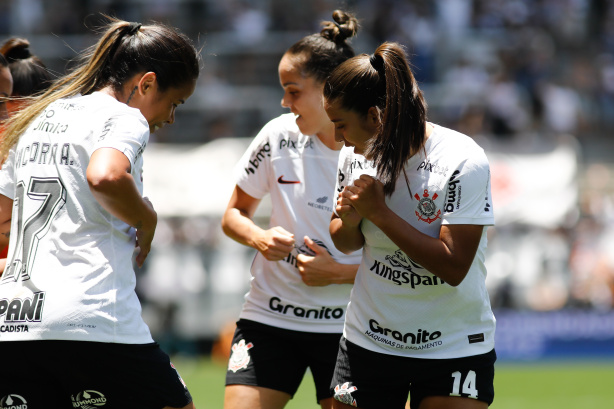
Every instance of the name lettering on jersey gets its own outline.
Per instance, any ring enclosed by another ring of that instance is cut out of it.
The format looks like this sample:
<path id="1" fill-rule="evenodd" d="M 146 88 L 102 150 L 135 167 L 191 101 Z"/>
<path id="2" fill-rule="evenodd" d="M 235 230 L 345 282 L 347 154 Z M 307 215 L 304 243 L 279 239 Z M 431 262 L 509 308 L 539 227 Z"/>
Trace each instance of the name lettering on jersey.
<path id="1" fill-rule="evenodd" d="M 438 162 L 434 163 L 430 162 L 426 159 L 422 161 L 416 170 L 418 171 L 422 170 L 441 175 L 445 175 L 448 171 L 448 167 L 443 168 L 445 167 L 439 165 Z"/>
<path id="2" fill-rule="evenodd" d="M 276 297 L 272 297 L 269 301 L 269 306 L 270 310 L 286 315 L 291 315 L 302 318 L 318 320 L 332 320 L 330 319 L 339 320 L 344 316 L 344 309 L 339 307 L 337 308 L 331 308 L 324 306 L 319 308 L 309 309 L 294 306 L 290 304 L 283 304 L 280 298 Z"/>
<path id="3" fill-rule="evenodd" d="M 249 166 L 245 168 L 246 174 L 254 174 L 257 169 L 266 156 L 270 157 L 271 148 L 268 141 L 261 146 L 259 150 L 254 153 L 249 161 Z"/>
<path id="4" fill-rule="evenodd" d="M 34 293 L 34 298 L 13 298 L 12 300 L 4 299 L 0 299 L 0 318 L 4 317 L 4 323 L 31 322 L 40 322 L 42 318 L 42 314 L 45 297 L 45 292 Z"/>
<path id="5" fill-rule="evenodd" d="M 415 213 L 419 220 L 423 221 L 430 224 L 436 220 L 441 218 L 441 209 L 437 209 L 435 201 L 439 195 L 435 192 L 431 198 L 428 189 L 424 189 L 422 197 L 420 197 L 417 192 L 414 196 L 418 202 L 417 209 Z"/>
<path id="6" fill-rule="evenodd" d="M 279 148 L 280 150 L 285 149 L 291 149 L 298 150 L 302 148 L 305 149 L 314 149 L 313 139 L 309 138 L 303 143 L 298 140 L 293 140 L 289 138 L 280 140 Z"/>
<path id="7" fill-rule="evenodd" d="M 20 168 L 30 164 L 55 165 L 74 165 L 74 162 L 71 158 L 71 145 L 68 143 L 61 144 L 55 143 L 53 144 L 47 143 L 34 142 L 20 149 L 16 153 L 16 167 Z"/>
<path id="8" fill-rule="evenodd" d="M 389 346 L 401 349 L 410 349 L 415 350 L 433 348 L 431 347 L 442 345 L 442 341 L 435 341 L 442 336 L 441 331 L 435 331 L 431 332 L 421 329 L 416 333 L 407 332 L 407 333 L 381 326 L 375 319 L 369 319 L 369 330 L 365 330 L 365 334 L 378 342 L 383 343 Z M 391 337 L 394 341 L 389 339 Z"/>
<path id="9" fill-rule="evenodd" d="M 460 184 L 460 178 L 457 178 L 460 173 L 460 170 L 455 170 L 448 182 L 447 197 L 445 207 L 445 211 L 449 213 L 453 212 L 460 208 L 461 201 L 462 187 Z"/>

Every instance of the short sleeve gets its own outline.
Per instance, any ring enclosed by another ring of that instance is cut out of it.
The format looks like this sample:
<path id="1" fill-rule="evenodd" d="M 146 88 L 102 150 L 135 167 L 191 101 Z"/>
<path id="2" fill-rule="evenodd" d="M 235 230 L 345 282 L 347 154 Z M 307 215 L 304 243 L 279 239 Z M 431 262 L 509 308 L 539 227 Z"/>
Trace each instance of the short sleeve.
<path id="1" fill-rule="evenodd" d="M 248 148 L 236 165 L 234 171 L 234 175 L 236 183 L 241 189 L 254 198 L 261 199 L 269 192 L 270 188 L 269 177 L 271 169 L 272 143 L 274 139 L 275 129 L 270 123 L 263 128 L 250 144 Z"/>
<path id="2" fill-rule="evenodd" d="M 7 159 L 2 166 L 0 170 L 0 194 L 1 194 L 11 199 L 14 199 L 15 187 L 15 173 L 14 169 L 15 157 L 16 154 L 14 146 L 10 151 Z"/>
<path id="3" fill-rule="evenodd" d="M 114 148 L 125 154 L 129 160 L 133 167 L 142 154 L 149 140 L 149 126 L 144 118 L 134 115 L 128 115 L 124 112 L 116 115 L 111 115 L 105 122 L 97 137 L 93 151 L 102 148 Z"/>
<path id="4" fill-rule="evenodd" d="M 480 152 L 461 162 L 452 173 L 447 182 L 444 206 L 443 224 L 461 224 L 494 225 L 494 216 L 492 204 L 490 181 L 490 168 L 485 154 L 481 150 Z"/>

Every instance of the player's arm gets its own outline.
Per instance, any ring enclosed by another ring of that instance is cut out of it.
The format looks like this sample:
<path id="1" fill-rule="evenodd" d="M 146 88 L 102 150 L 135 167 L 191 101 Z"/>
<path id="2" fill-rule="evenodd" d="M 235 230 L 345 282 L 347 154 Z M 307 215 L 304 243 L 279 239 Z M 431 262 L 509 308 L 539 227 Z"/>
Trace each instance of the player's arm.
<path id="1" fill-rule="evenodd" d="M 10 228 L 12 216 L 13 200 L 3 195 L 0 195 L 0 249 L 3 249 L 7 244 L 8 246 L 9 238 Z M 5 269 L 6 262 L 6 258 L 0 260 L 0 277 Z"/>
<path id="2" fill-rule="evenodd" d="M 364 237 L 360 228 L 362 217 L 351 204 L 350 200 L 343 193 L 347 191 L 348 187 L 344 187 L 344 189 L 338 198 L 335 210 L 337 212 L 332 214 L 329 229 L 330 234 L 334 244 L 337 249 L 345 254 L 349 254 L 362 248 L 364 244 Z"/>
<path id="3" fill-rule="evenodd" d="M 221 222 L 223 231 L 227 236 L 244 245 L 252 247 L 261 253 L 267 260 L 276 261 L 286 258 L 293 248 L 294 244 L 294 235 L 279 226 L 264 230 L 255 224 L 252 218 L 261 200 L 249 195 L 238 186 L 236 185 Z"/>
<path id="4" fill-rule="evenodd" d="M 114 216 L 137 229 L 137 244 L 140 249 L 136 259 L 138 266 L 142 265 L 150 250 L 157 223 L 157 214 L 148 199 L 142 197 L 130 172 L 131 164 L 128 158 L 119 150 L 112 148 L 101 148 L 92 153 L 86 174 L 90 189 L 94 197 L 102 207 Z"/>
<path id="5" fill-rule="evenodd" d="M 344 194 L 356 211 L 374 224 L 406 254 L 413 260 L 452 286 L 457 286 L 462 282 L 469 270 L 478 248 L 484 225 L 441 225 L 439 237 L 432 237 L 425 234 L 416 229 L 389 208 L 385 202 L 382 183 L 367 175 L 362 175 Z"/>

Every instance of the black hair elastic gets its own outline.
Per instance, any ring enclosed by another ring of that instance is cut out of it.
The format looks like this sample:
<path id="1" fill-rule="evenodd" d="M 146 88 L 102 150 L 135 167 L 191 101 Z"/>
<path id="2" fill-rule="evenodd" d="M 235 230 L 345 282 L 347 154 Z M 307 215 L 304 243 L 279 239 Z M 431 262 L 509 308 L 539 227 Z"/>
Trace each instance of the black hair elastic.
<path id="1" fill-rule="evenodd" d="M 134 35 L 135 34 L 139 31 L 142 26 L 142 24 L 141 23 L 131 22 L 129 26 L 128 34 L 130 35 Z"/>
<path id="2" fill-rule="evenodd" d="M 375 70 L 379 72 L 383 71 L 384 65 L 383 57 L 380 55 L 372 54 L 369 59 L 369 61 L 372 66 Z"/>

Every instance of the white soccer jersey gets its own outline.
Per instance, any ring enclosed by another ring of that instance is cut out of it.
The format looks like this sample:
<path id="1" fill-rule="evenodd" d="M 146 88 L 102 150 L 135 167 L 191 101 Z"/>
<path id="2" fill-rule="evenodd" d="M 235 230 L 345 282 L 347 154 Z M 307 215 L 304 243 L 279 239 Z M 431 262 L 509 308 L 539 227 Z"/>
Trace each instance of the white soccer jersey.
<path id="1" fill-rule="evenodd" d="M 486 272 L 484 261 L 487 238 L 485 228 L 474 260 L 466 277 L 458 287 L 450 286 L 408 257 L 380 230 L 365 218 L 360 226 L 365 239 L 362 260 L 352 293 L 343 334 L 350 342 L 379 353 L 422 358 L 449 358 L 475 355 L 488 352 L 494 347 L 495 320 L 485 285 Z M 493 210 L 491 206 L 489 165 L 482 149 L 470 137 L 437 125 L 425 145 L 426 151 L 412 157 L 405 166 L 409 187 L 403 174 L 398 178 L 395 191 L 386 201 L 388 206 L 411 225 L 426 235 L 439 238 L 441 224 L 494 225 Z M 362 156 L 353 154 L 353 148 L 343 148 L 340 154 L 338 190 L 354 181 L 363 173 L 373 176 L 377 173 Z"/>
<path id="2" fill-rule="evenodd" d="M 256 137 L 238 164 L 236 170 L 237 185 L 250 196 L 259 199 L 270 193 L 272 204 L 270 226 L 280 226 L 295 235 L 295 248 L 286 259 L 275 262 L 268 261 L 258 252 L 251 267 L 252 280 L 240 317 L 283 328 L 302 331 L 327 333 L 342 332 L 346 309 L 351 289 L 351 284 L 336 284 L 320 287 L 312 287 L 304 284 L 297 269 L 296 258 L 298 254 L 313 254 L 303 241 L 304 235 L 325 247 L 337 262 L 345 264 L 360 264 L 360 251 L 348 256 L 340 252 L 333 245 L 328 228 L 334 205 L 333 191 L 335 184 L 339 151 L 331 150 L 322 143 L 317 136 L 305 136 L 299 130 L 293 114 L 285 114 L 267 123 Z"/>
<path id="3" fill-rule="evenodd" d="M 142 153 L 149 139 L 149 126 L 139 110 L 131 108 L 108 95 L 96 92 L 90 95 L 61 99 L 49 105 L 22 136 L 0 172 L 0 193 L 12 199 L 14 203 L 7 268 L 0 281 L 0 341 L 55 339 L 60 340 L 94 341 L 136 344 L 153 342 L 148 328 L 142 319 L 140 304 L 135 293 L 135 274 L 131 263 L 135 244 L 135 230 L 103 209 L 90 192 L 85 173 L 92 153 L 99 148 L 110 147 L 123 152 L 131 163 L 131 173 L 139 190 L 142 191 Z"/>

